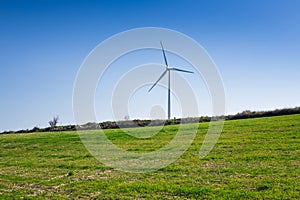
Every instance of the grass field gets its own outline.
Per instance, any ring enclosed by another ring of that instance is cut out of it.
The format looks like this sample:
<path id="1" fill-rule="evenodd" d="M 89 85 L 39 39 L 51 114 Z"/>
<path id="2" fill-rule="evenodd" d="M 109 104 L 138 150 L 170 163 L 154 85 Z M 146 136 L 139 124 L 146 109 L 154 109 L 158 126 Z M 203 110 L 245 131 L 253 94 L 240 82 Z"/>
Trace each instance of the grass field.
<path id="1" fill-rule="evenodd" d="M 199 150 L 209 123 L 201 123 L 194 141 L 190 147 L 178 160 L 167 167 L 154 172 L 144 173 L 128 173 L 115 170 L 102 164 L 88 153 L 76 132 L 60 132 L 0 135 L 0 199 L 7 199 L 51 199 L 77 198 L 96 199 L 300 199 L 300 115 L 284 116 L 230 121 L 226 121 L 222 134 L 215 147 L 208 156 L 202 159 L 199 158 Z M 167 126 L 159 133 L 150 139 L 134 139 L 117 129 L 105 130 L 108 137 L 117 145 L 130 151 L 153 151 L 163 146 L 173 138 L 178 126 Z M 139 130 L 146 131 L 150 128 L 143 128 Z M 186 124 L 186 129 L 193 125 Z M 97 133 L 97 131 L 90 131 L 90 133 Z"/>

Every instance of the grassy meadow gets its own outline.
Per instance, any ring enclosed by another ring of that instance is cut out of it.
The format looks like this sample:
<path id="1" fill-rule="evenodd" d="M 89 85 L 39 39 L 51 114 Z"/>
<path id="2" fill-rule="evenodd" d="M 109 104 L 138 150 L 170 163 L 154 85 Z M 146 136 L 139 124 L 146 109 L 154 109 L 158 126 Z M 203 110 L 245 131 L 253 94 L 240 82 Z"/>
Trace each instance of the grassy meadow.
<path id="1" fill-rule="evenodd" d="M 118 171 L 104 165 L 94 158 L 84 147 L 76 131 L 68 132 L 51 132 L 20 134 L 0 134 L 0 199 L 74 199 L 78 198 L 89 199 L 300 199 L 300 115 L 283 116 L 238 120 L 226 121 L 221 135 L 216 145 L 209 155 L 202 159 L 199 158 L 199 150 L 208 127 L 209 123 L 200 123 L 196 137 L 189 149 L 175 162 L 164 168 L 157 171 L 145 173 L 129 173 Z M 166 126 L 156 135 L 147 139 L 138 139 L 130 137 L 118 129 L 108 129 L 104 131 L 112 142 L 129 151 L 153 151 L 167 144 L 175 136 L 178 125 Z M 140 131 L 149 131 L 152 127 L 147 128 L 139 128 Z M 184 124 L 186 129 L 193 126 L 192 124 Z M 90 130 L 89 133 L 97 134 L 97 130 Z"/>

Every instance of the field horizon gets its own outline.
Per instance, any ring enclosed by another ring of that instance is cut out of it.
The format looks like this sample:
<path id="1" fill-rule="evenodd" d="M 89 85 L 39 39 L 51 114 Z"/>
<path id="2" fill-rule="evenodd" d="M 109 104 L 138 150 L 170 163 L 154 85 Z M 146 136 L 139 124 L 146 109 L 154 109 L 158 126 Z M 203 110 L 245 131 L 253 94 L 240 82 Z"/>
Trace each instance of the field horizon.
<path id="1" fill-rule="evenodd" d="M 203 116 L 197 117 L 177 118 L 169 119 L 171 120 L 165 119 L 156 119 L 152 120 L 148 119 L 138 119 L 128 120 L 114 121 L 92 122 L 88 122 L 84 124 L 80 125 L 68 124 L 70 125 L 57 125 L 51 126 L 52 121 L 53 120 L 49 121 L 50 126 L 43 128 L 35 127 L 31 129 L 23 129 L 15 131 L 6 131 L 0 132 L 0 134 L 28 133 L 37 132 L 67 131 L 84 130 L 106 129 L 125 128 L 130 128 L 152 126 L 173 125 L 178 124 L 210 122 L 213 117 L 215 121 L 216 119 L 227 120 L 232 120 L 253 118 L 257 118 L 277 116 L 287 115 L 300 114 L 300 106 L 291 108 L 285 108 L 266 111 L 255 111 L 245 110 L 241 112 L 231 115 L 219 116 Z M 57 120 L 58 121 L 60 117 L 56 116 Z"/>
<path id="2" fill-rule="evenodd" d="M 119 171 L 103 164 L 94 158 L 83 145 L 77 131 L 51 132 L 37 132 L 25 134 L 0 134 L 1 147 L 0 158 L 0 199 L 60 199 L 64 198 L 107 199 L 240 199 L 300 199 L 300 193 L 300 134 L 300 114 L 291 115 L 226 121 L 221 135 L 213 150 L 203 159 L 199 159 L 199 151 L 209 124 L 205 122 L 199 124 L 197 134 L 191 146 L 180 158 L 168 166 L 153 172 L 143 173 L 131 173 Z M 105 133 L 112 142 L 122 148 L 132 152 L 154 151 L 165 145 L 173 138 L 177 131 L 178 125 L 165 126 L 155 137 L 144 139 L 135 139 L 126 134 L 120 129 L 106 129 Z M 97 130 L 82 130 L 92 134 L 98 134 Z M 147 131 L 150 127 L 141 127 L 138 131 Z M 193 124 L 183 124 L 187 130 Z"/>

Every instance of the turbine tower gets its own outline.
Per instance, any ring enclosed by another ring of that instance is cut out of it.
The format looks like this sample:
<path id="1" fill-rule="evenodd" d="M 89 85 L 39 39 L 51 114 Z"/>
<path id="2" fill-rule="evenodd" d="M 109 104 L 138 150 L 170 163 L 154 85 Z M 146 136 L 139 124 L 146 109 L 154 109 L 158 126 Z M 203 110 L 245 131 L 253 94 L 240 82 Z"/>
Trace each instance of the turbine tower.
<path id="1" fill-rule="evenodd" d="M 171 115 L 171 91 L 170 87 L 171 77 L 171 71 L 176 71 L 188 73 L 195 73 L 193 72 L 176 68 L 172 67 L 169 67 L 166 56 L 162 42 L 160 41 L 161 46 L 164 59 L 166 67 L 165 70 L 155 83 L 152 86 L 148 91 L 149 92 L 153 89 L 160 80 L 168 73 L 168 119 L 170 119 Z"/>

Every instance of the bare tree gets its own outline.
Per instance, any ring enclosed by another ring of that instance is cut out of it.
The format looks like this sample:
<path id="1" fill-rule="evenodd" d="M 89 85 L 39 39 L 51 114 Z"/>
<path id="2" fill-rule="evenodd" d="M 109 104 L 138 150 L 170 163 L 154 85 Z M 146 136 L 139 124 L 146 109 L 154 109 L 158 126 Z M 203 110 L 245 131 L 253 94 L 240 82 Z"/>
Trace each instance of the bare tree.
<path id="1" fill-rule="evenodd" d="M 129 120 L 130 118 L 130 116 L 129 115 L 125 115 L 124 118 L 124 120 Z"/>
<path id="2" fill-rule="evenodd" d="M 56 116 L 52 118 L 54 119 L 48 122 L 51 127 L 56 127 L 56 126 L 58 122 L 59 118 L 60 117 Z"/>

